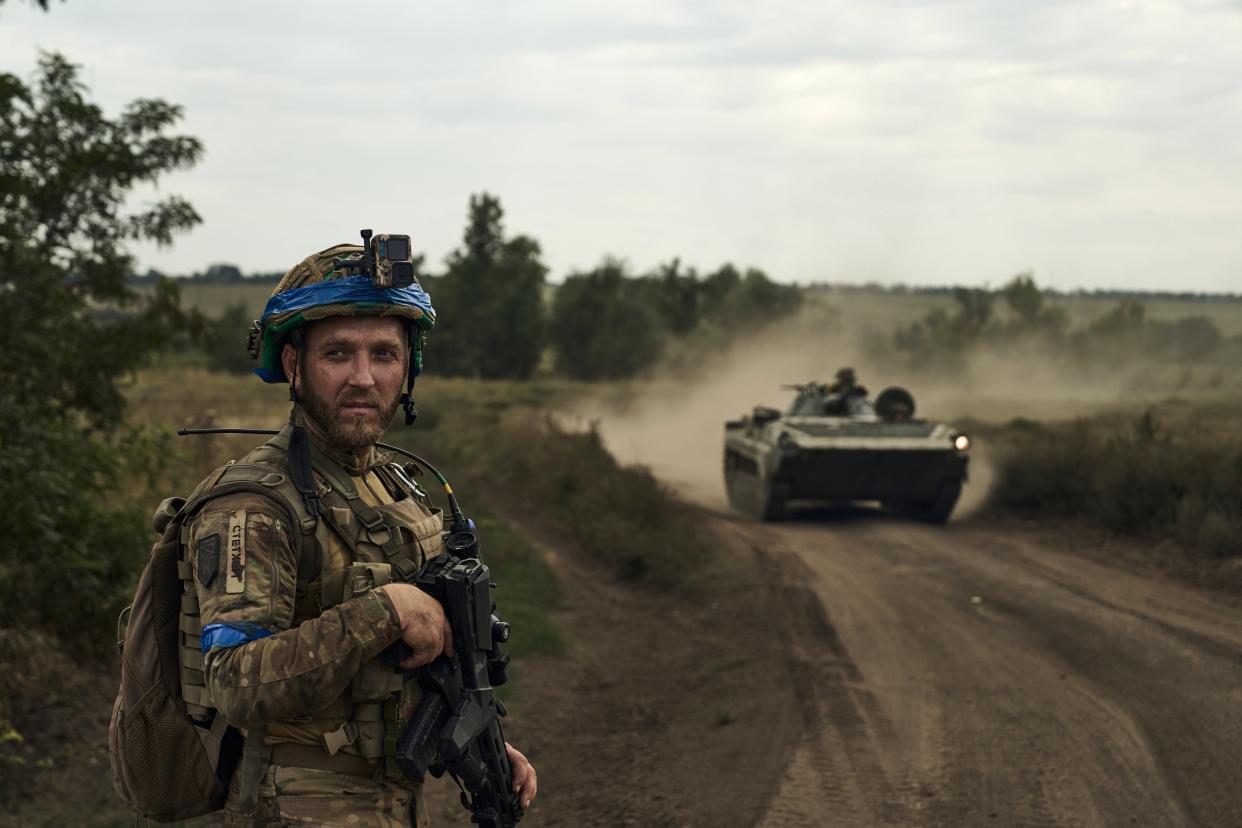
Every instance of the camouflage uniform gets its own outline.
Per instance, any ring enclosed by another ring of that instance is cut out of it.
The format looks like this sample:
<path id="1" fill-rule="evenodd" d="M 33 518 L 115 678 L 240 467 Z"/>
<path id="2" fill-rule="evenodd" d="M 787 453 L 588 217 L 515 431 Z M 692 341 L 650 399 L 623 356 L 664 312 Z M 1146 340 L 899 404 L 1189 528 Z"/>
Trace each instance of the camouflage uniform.
<path id="1" fill-rule="evenodd" d="M 288 513 L 275 499 L 245 491 L 212 499 L 201 508 L 188 530 L 189 563 L 201 609 L 203 676 L 209 701 L 230 724 L 243 731 L 262 732 L 272 755 L 259 783 L 254 819 L 241 816 L 238 807 L 240 770 L 234 774 L 227 807 L 230 824 L 428 825 L 418 784 L 389 774 L 381 755 L 419 698 L 415 681 L 404 685 L 377 657 L 401 636 L 398 613 L 384 593 L 367 589 L 352 597 L 347 570 L 355 562 L 385 563 L 380 548 L 364 540 L 346 541 L 337 525 L 355 518 L 340 508 L 330 521 L 320 517 L 313 532 L 321 554 L 321 575 L 299 596 L 297 528 L 289 525 Z M 385 515 L 385 524 L 398 528 L 405 555 L 418 562 L 440 551 L 441 516 L 417 487 L 410 493 L 375 455 L 360 459 L 327 451 L 311 432 L 316 481 L 322 493 L 352 486 L 360 500 Z M 359 705 L 359 679 L 369 675 L 398 685 L 400 703 Z M 266 463 L 287 470 L 287 456 L 269 443 L 239 461 Z"/>

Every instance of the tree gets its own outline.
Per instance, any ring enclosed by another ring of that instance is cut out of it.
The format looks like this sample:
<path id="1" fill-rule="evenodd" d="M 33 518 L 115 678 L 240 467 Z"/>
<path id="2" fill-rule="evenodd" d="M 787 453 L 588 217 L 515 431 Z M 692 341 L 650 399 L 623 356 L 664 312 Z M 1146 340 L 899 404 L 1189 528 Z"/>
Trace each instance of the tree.
<path id="1" fill-rule="evenodd" d="M 656 313 L 645 300 L 639 281 L 628 277 L 624 263 L 611 257 L 589 272 L 571 274 L 557 290 L 552 303 L 550 333 L 557 369 L 571 378 L 585 380 L 613 379 L 632 376 L 655 361 L 661 350 L 662 326 Z"/>
<path id="2" fill-rule="evenodd" d="M 505 240 L 502 226 L 503 210 L 497 197 L 484 193 L 470 198 L 468 221 L 461 246 L 448 257 L 446 274 L 428 283 L 438 320 L 427 345 L 428 370 L 436 373 L 494 378 L 528 379 L 540 362 L 545 340 L 542 293 L 547 269 L 542 263 L 539 242 L 524 235 Z"/>
<path id="3" fill-rule="evenodd" d="M 244 277 L 239 267 L 233 264 L 217 263 L 209 266 L 203 275 L 204 281 L 215 283 L 232 283 L 241 282 Z"/>
<path id="4" fill-rule="evenodd" d="M 1036 283 L 1031 272 L 1027 271 L 1014 276 L 1001 290 L 1001 295 L 1016 318 L 1010 332 L 1018 334 L 1038 333 L 1053 337 L 1061 337 L 1069 323 L 1067 315 L 1062 309 L 1048 305 L 1043 292 Z"/>
<path id="5" fill-rule="evenodd" d="M 991 321 L 994 302 L 996 297 L 994 293 L 986 289 L 956 287 L 953 291 L 953 298 L 958 305 L 958 309 L 952 323 L 954 331 L 962 344 L 969 344 L 978 339 Z"/>
<path id="6" fill-rule="evenodd" d="M 180 108 L 160 100 L 137 99 L 113 120 L 87 99 L 76 67 L 58 54 L 43 54 L 31 87 L 12 74 L 0 73 L 0 354 L 0 427 L 6 446 L 0 454 L 0 521 L 7 535 L 0 552 L 0 626 L 47 625 L 69 637 L 99 640 L 149 541 L 140 518 L 118 506 L 122 478 L 150 458 L 141 437 L 123 428 L 124 399 L 116 383 L 187 326 L 174 285 L 163 279 L 140 295 L 125 285 L 135 263 L 125 245 L 141 239 L 164 244 L 200 220 L 188 202 L 173 196 L 133 213 L 124 209 L 134 185 L 156 182 L 165 172 L 194 165 L 203 149 L 195 138 L 167 133 L 180 117 Z M 55 573 L 56 589 L 48 589 L 48 573 Z"/>
<path id="7" fill-rule="evenodd" d="M 761 324 L 794 313 L 801 305 L 803 298 L 801 290 L 796 286 L 779 284 L 773 281 L 762 271 L 756 268 L 748 268 L 729 296 L 729 301 L 722 307 L 721 323 L 726 325 Z"/>
<path id="8" fill-rule="evenodd" d="M 1123 300 L 1109 312 L 1096 319 L 1088 326 L 1087 333 L 1091 335 L 1119 338 L 1136 335 L 1146 324 L 1146 306 L 1139 300 L 1127 298 Z"/>
<path id="9" fill-rule="evenodd" d="M 1001 292 L 1006 303 L 1021 322 L 1027 325 L 1033 325 L 1039 317 L 1044 305 L 1044 296 L 1036 284 L 1031 273 L 1027 272 L 1016 275 L 1005 285 Z"/>
<path id="10" fill-rule="evenodd" d="M 700 309 L 702 286 L 694 269 L 682 270 L 680 259 L 675 258 L 668 263 L 660 266 L 643 280 L 650 305 L 662 319 L 665 325 L 674 335 L 683 336 L 694 330 L 700 322 Z"/>

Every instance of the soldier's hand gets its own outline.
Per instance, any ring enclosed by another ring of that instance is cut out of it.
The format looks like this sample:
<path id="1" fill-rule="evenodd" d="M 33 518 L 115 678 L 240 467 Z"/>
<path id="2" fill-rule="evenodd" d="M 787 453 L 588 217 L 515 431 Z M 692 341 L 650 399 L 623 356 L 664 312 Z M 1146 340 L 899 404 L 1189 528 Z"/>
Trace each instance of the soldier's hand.
<path id="1" fill-rule="evenodd" d="M 412 669 L 429 663 L 442 654 L 453 655 L 452 630 L 439 602 L 418 588 L 408 584 L 388 584 L 380 588 L 391 600 L 399 615 L 402 639 L 414 652 L 400 663 L 403 669 Z"/>
<path id="2" fill-rule="evenodd" d="M 529 808 L 537 793 L 537 777 L 534 767 L 524 755 L 506 741 L 505 745 L 512 772 L 513 788 L 514 793 L 518 795 L 520 803 L 523 809 Z"/>

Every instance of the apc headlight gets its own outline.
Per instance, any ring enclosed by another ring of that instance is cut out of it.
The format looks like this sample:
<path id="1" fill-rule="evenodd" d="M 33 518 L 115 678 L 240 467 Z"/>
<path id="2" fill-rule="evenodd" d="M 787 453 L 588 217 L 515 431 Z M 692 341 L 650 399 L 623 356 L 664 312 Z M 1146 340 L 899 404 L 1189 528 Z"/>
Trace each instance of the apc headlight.
<path id="1" fill-rule="evenodd" d="M 959 451 L 965 451 L 969 449 L 971 442 L 968 436 L 964 434 L 959 434 L 954 437 L 953 442 L 954 448 Z"/>
<path id="2" fill-rule="evenodd" d="M 787 432 L 782 432 L 777 440 L 777 444 L 782 453 L 788 455 L 797 453 L 800 449 L 796 440 Z"/>

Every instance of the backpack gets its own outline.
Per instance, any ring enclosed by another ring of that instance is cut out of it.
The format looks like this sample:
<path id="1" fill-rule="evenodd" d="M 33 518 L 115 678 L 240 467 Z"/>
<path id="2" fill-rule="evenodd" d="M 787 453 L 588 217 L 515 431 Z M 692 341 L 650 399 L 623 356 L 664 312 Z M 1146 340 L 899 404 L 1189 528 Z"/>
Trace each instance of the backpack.
<path id="1" fill-rule="evenodd" d="M 122 658 L 121 681 L 109 724 L 109 754 L 115 789 L 121 801 L 140 816 L 156 822 L 173 822 L 221 809 L 227 799 L 230 778 L 241 761 L 245 739 L 213 710 L 202 672 L 199 608 L 188 561 L 184 557 L 189 523 L 205 500 L 245 490 L 266 495 L 287 510 L 294 526 L 301 525 L 298 585 L 301 592 L 309 579 L 319 577 L 318 544 L 307 541 L 316 521 L 307 515 L 286 477 L 271 466 L 242 462 L 220 468 L 199 485 L 188 501 L 178 497 L 164 499 L 153 517 L 153 527 L 160 536 L 151 551 L 131 604 L 118 619 L 118 648 Z"/>
<path id="2" fill-rule="evenodd" d="M 109 725 L 109 750 L 114 786 L 120 799 L 140 816 L 159 822 L 177 821 L 221 808 L 227 795 L 228 780 L 240 757 L 242 737 L 218 716 L 205 728 L 189 715 L 181 694 L 181 628 L 182 594 L 180 533 L 184 523 L 183 498 L 168 498 L 156 512 L 156 529 L 162 531 L 139 581 L 132 606 L 122 613 L 123 637 L 117 642 L 122 656 L 121 682 Z"/>

